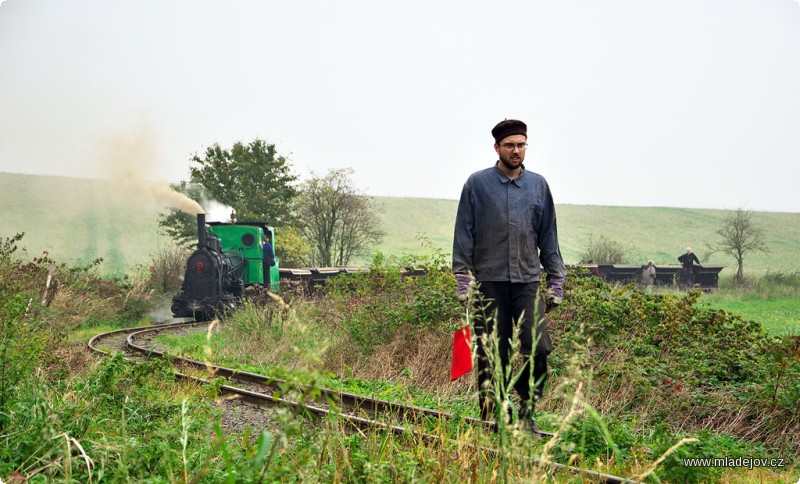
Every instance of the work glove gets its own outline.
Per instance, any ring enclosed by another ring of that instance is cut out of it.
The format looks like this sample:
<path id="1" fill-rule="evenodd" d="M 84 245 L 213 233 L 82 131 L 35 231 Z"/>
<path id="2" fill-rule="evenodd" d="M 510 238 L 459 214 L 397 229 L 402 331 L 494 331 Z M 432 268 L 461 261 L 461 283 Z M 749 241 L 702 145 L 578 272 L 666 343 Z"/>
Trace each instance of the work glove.
<path id="1" fill-rule="evenodd" d="M 545 303 L 545 313 L 559 306 L 563 298 L 563 286 L 565 278 L 561 277 L 548 277 L 546 282 Z"/>
<path id="2" fill-rule="evenodd" d="M 455 274 L 457 281 L 458 285 L 456 293 L 457 298 L 461 301 L 465 301 L 468 299 L 469 291 L 470 287 L 474 284 L 474 279 L 472 275 L 466 274 Z"/>

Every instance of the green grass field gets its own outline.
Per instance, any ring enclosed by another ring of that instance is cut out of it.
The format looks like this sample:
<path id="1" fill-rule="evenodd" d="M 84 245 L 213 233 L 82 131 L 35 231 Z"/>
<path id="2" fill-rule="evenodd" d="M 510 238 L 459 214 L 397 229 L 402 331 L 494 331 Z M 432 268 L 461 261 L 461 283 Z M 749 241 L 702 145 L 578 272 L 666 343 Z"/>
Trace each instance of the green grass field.
<path id="1" fill-rule="evenodd" d="M 724 210 L 635 207 L 615 207 L 560 204 L 557 208 L 559 235 L 562 253 L 567 263 L 579 263 L 581 251 L 591 238 L 605 236 L 623 243 L 630 263 L 645 262 L 651 258 L 657 264 L 677 264 L 677 256 L 682 254 L 687 246 L 691 246 L 701 259 L 705 256 L 705 245 L 717 241 L 716 231 L 720 228 L 727 214 Z M 436 246 L 449 253 L 452 248 L 453 226 L 458 201 L 454 200 L 395 198 L 377 198 L 378 205 L 384 208 L 382 216 L 387 234 L 381 249 L 387 253 L 410 252 L 421 250 L 415 236 L 422 232 Z M 765 229 L 770 252 L 753 254 L 745 259 L 745 273 L 750 274 L 761 274 L 767 271 L 792 272 L 800 269 L 800 213 L 757 212 L 754 220 Z M 731 258 L 716 254 L 705 262 L 733 267 L 736 262 Z"/>
<path id="2" fill-rule="evenodd" d="M 760 322 L 767 332 L 776 335 L 789 334 L 800 335 L 800 297 L 759 300 L 744 300 L 721 292 L 703 300 L 703 304 L 711 308 L 724 310 L 741 316 L 745 319 Z"/>
<path id="3" fill-rule="evenodd" d="M 87 263 L 97 257 L 104 257 L 103 272 L 122 273 L 139 264 L 145 264 L 152 253 L 170 241 L 157 230 L 157 213 L 165 208 L 158 205 L 147 187 L 126 186 L 113 181 L 0 173 L 0 201 L 4 210 L 0 222 L 0 238 L 22 231 L 27 232 L 22 244 L 33 257 L 47 250 L 51 257 L 71 263 Z M 566 263 L 578 263 L 580 251 L 591 237 L 607 236 L 625 245 L 631 264 L 652 259 L 658 264 L 676 263 L 675 258 L 690 245 L 703 259 L 706 243 L 716 240 L 716 232 L 728 212 L 722 210 L 592 206 L 561 204 L 557 206 L 561 247 Z M 377 249 L 388 255 L 416 254 L 425 250 L 416 238 L 423 234 L 434 246 L 450 253 L 457 200 L 376 197 L 386 237 Z M 770 252 L 753 254 L 745 260 L 745 273 L 756 275 L 767 271 L 792 272 L 800 270 L 800 213 L 781 213 L 759 212 L 754 219 L 766 230 Z M 717 254 L 706 262 L 731 266 L 735 261 Z M 732 274 L 726 268 L 721 277 Z"/>
<path id="4" fill-rule="evenodd" d="M 103 257 L 102 272 L 109 274 L 122 274 L 139 264 L 145 264 L 156 249 L 170 242 L 168 238 L 158 233 L 157 220 L 158 207 L 149 190 L 138 190 L 106 181 L 0 173 L 0 201 L 4 210 L 0 222 L 0 237 L 7 237 L 21 231 L 26 234 L 21 244 L 30 257 L 40 256 L 44 250 L 57 261 L 84 265 L 99 257 Z"/>

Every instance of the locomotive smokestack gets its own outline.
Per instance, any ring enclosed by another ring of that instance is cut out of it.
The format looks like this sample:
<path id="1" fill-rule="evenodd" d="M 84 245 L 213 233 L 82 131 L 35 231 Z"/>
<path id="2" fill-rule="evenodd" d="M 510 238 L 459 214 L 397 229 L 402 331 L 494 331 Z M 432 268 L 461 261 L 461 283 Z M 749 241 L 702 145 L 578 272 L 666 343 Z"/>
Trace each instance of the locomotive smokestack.
<path id="1" fill-rule="evenodd" d="M 205 217 L 205 213 L 198 213 L 197 216 L 198 240 L 199 247 L 206 247 L 206 240 Z"/>

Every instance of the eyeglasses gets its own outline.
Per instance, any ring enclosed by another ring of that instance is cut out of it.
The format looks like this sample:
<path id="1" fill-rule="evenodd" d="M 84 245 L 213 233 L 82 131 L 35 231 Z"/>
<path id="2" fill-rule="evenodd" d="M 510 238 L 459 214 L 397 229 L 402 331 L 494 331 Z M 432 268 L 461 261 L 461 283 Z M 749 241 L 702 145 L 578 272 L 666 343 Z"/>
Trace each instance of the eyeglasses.
<path id="1" fill-rule="evenodd" d="M 503 148 L 510 151 L 516 148 L 522 151 L 526 149 L 528 145 L 529 144 L 524 142 L 522 143 L 516 143 L 518 144 L 510 143 L 504 143 L 500 145 Z"/>

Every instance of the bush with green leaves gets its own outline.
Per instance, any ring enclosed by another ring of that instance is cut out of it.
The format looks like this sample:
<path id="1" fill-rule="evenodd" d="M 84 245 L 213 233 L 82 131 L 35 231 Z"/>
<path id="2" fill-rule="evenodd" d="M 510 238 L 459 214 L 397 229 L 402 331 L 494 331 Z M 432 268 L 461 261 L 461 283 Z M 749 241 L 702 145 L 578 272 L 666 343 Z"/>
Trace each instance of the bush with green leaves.
<path id="1" fill-rule="evenodd" d="M 656 472 L 659 477 L 674 482 L 690 483 L 711 482 L 718 480 L 725 471 L 725 467 L 699 466 L 690 466 L 684 465 L 684 459 L 703 459 L 726 458 L 735 459 L 739 457 L 763 457 L 767 455 L 763 448 L 757 445 L 747 444 L 728 435 L 716 435 L 707 429 L 703 429 L 694 433 L 689 437 L 697 441 L 687 443 L 679 447 L 665 457 L 663 462 Z M 651 439 L 652 445 L 651 454 L 655 459 L 667 453 L 674 444 L 674 436 L 666 425 L 661 424 L 654 427 Z"/>
<path id="2" fill-rule="evenodd" d="M 91 271 L 97 264 L 76 268 L 69 268 L 62 264 L 57 265 L 45 255 L 26 261 L 10 258 L 22 236 L 18 235 L 0 241 L 3 253 L 0 257 L 0 428 L 8 416 L 4 410 L 19 393 L 18 387 L 42 367 L 59 367 L 61 363 L 56 353 L 71 329 L 89 324 L 106 324 L 112 320 L 137 321 L 149 308 L 145 295 L 133 288 L 127 280 L 110 281 L 99 278 Z M 54 268 L 54 276 L 44 298 L 46 284 L 51 264 Z M 59 293 L 79 296 L 68 301 L 53 298 Z"/>
<path id="3" fill-rule="evenodd" d="M 34 372 L 41 355 L 54 336 L 46 323 L 37 317 L 38 307 L 33 307 L 33 300 L 0 286 L 0 432 L 8 426 L 9 408 L 18 396 L 24 383 Z"/>
<path id="4" fill-rule="evenodd" d="M 678 294 L 647 294 L 633 286 L 611 286 L 596 278 L 568 277 L 565 301 L 550 323 L 556 349 L 550 359 L 552 373 L 558 376 L 573 346 L 588 345 L 593 381 L 589 401 L 593 408 L 603 409 L 604 414 L 633 416 L 646 426 L 665 421 L 685 430 L 708 428 L 764 442 L 774 450 L 788 445 L 796 453 L 800 448 L 800 442 L 789 437 L 800 432 L 800 344 L 796 336 L 775 337 L 767 335 L 759 324 L 727 312 L 702 308 L 695 304 L 701 293 L 697 291 Z"/>
<path id="5" fill-rule="evenodd" d="M 325 299 L 340 324 L 349 335 L 351 341 L 361 353 L 369 353 L 382 343 L 389 342 L 400 328 L 437 328 L 454 329 L 460 326 L 462 309 L 455 297 L 456 282 L 447 266 L 446 258 L 442 251 L 432 249 L 429 253 L 418 256 L 410 256 L 402 259 L 385 257 L 379 253 L 374 256 L 368 271 L 340 275 L 327 281 L 325 288 Z M 407 267 L 424 270 L 425 276 L 403 275 Z"/>
<path id="6" fill-rule="evenodd" d="M 12 237 L 4 238 L 0 243 L 0 432 L 8 426 L 9 410 L 19 395 L 25 382 L 36 370 L 43 356 L 48 356 L 47 351 L 55 348 L 61 337 L 45 318 L 42 294 L 44 284 L 37 287 L 29 277 L 25 277 L 27 273 L 23 268 L 32 269 L 42 277 L 41 282 L 46 279 L 46 265 L 38 263 L 25 263 L 11 258 L 24 234 L 20 233 Z"/>
<path id="7" fill-rule="evenodd" d="M 744 277 L 739 283 L 735 279 L 735 275 L 728 277 L 721 277 L 719 283 L 720 297 L 736 295 L 745 300 L 766 300 L 778 298 L 791 298 L 800 296 L 800 271 L 787 272 L 777 271 L 769 271 L 760 277 Z"/>

